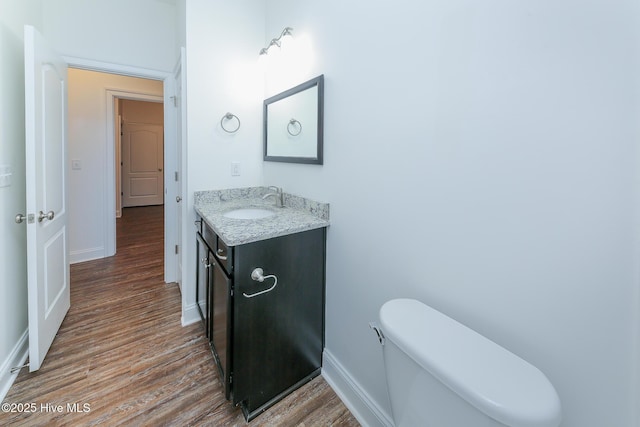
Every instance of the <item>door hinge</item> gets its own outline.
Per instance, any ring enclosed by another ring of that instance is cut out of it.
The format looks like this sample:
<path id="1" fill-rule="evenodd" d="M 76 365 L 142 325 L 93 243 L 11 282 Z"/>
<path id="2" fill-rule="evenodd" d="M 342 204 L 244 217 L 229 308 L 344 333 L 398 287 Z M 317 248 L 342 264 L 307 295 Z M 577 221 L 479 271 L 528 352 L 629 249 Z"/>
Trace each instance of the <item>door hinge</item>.
<path id="1" fill-rule="evenodd" d="M 12 367 L 10 371 L 11 373 L 12 374 L 13 374 L 20 371 L 21 369 L 29 366 L 29 363 L 27 363 L 25 364 L 20 366 Z"/>
<path id="2" fill-rule="evenodd" d="M 177 96 L 170 96 L 171 101 L 172 100 L 174 108 L 175 107 L 177 107 Z"/>
<path id="3" fill-rule="evenodd" d="M 179 176 L 177 171 L 174 172 L 175 180 L 176 182 L 179 181 Z"/>
<path id="4" fill-rule="evenodd" d="M 178 254 L 179 252 L 179 245 L 176 244 L 175 247 L 175 254 Z"/>

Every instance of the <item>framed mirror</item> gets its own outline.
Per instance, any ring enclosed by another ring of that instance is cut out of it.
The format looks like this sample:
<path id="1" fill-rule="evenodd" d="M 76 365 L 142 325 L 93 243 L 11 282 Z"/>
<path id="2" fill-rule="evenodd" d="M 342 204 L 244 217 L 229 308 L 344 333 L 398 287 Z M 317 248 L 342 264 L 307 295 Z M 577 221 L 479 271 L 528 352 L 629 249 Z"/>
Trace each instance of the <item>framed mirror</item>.
<path id="1" fill-rule="evenodd" d="M 269 98 L 263 101 L 263 122 L 264 160 L 269 161 L 314 164 L 323 164 L 323 133 L 324 75 L 317 77 Z"/>

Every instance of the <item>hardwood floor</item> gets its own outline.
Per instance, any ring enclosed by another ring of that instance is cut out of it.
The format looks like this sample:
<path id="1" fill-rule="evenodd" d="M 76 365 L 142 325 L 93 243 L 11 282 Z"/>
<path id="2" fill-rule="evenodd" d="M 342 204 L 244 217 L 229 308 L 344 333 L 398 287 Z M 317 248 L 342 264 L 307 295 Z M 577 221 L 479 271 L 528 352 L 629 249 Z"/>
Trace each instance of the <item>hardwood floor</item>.
<path id="1" fill-rule="evenodd" d="M 20 411 L 12 413 L 0 412 L 0 425 L 24 426 L 79 425 L 83 426 L 102 425 L 247 426 L 240 411 L 225 400 L 210 350 L 198 324 L 182 327 L 180 323 L 181 303 L 180 291 L 175 284 L 165 284 L 163 280 L 163 208 L 159 207 L 126 208 L 117 225 L 117 255 L 109 258 L 71 265 L 71 307 L 40 370 L 30 374 L 27 368 L 22 369 L 4 401 Z M 249 426 L 355 426 L 359 425 L 322 377 L 317 377 L 252 421 Z"/>

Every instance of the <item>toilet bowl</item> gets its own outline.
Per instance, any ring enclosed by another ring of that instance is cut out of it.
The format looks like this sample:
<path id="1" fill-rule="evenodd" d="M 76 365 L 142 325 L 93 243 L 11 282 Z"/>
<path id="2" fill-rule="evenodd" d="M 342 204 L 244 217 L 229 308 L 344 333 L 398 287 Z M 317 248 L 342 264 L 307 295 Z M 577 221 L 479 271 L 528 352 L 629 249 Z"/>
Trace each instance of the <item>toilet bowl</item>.
<path id="1" fill-rule="evenodd" d="M 397 427 L 493 427 L 498 426 L 521 427 L 557 427 L 561 421 L 561 407 L 558 395 L 552 384 L 540 370 L 492 341 L 434 309 L 416 300 L 408 299 L 397 299 L 386 302 L 381 308 L 379 315 L 381 331 L 377 331 L 381 337 L 387 381 L 394 422 Z"/>

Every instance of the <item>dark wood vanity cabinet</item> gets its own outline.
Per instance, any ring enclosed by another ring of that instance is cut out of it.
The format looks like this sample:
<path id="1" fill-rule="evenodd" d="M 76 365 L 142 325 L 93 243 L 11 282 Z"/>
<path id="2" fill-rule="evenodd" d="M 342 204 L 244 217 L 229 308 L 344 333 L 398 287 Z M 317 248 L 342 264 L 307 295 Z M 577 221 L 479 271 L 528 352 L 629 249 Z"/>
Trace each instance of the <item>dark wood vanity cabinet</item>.
<path id="1" fill-rule="evenodd" d="M 320 373 L 324 343 L 325 250 L 326 227 L 268 239 L 227 248 L 205 222 L 202 233 L 197 233 L 199 264 L 196 290 L 198 298 L 204 297 L 208 302 L 202 314 L 203 325 L 224 383 L 227 398 L 242 408 L 245 418 L 249 421 L 283 397 Z M 262 269 L 263 281 L 256 280 L 251 276 L 255 269 Z"/>

